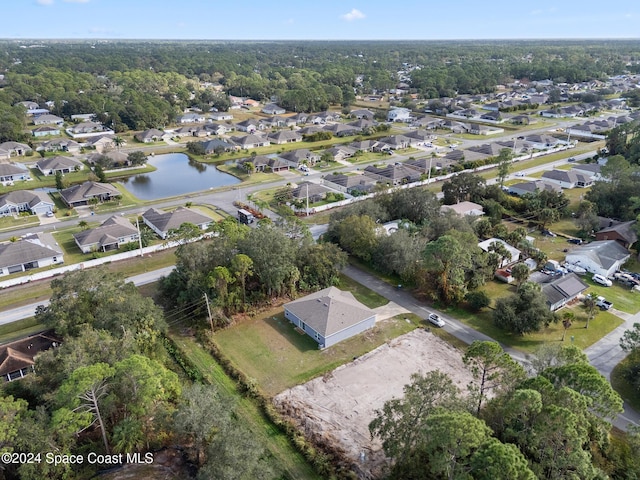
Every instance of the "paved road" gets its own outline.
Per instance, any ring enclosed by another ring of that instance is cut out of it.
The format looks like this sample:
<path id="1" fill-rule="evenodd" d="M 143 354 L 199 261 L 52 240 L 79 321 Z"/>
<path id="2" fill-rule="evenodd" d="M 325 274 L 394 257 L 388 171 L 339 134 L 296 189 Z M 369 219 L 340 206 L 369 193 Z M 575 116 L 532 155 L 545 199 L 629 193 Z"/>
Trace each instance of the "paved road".
<path id="1" fill-rule="evenodd" d="M 445 330 L 466 343 L 470 343 L 476 340 L 485 341 L 494 341 L 493 339 L 436 310 L 417 300 L 409 292 L 398 289 L 381 280 L 377 277 L 352 266 L 347 266 L 343 272 L 348 276 L 388 299 L 403 307 L 422 318 L 426 319 L 429 313 L 436 313 L 446 321 Z M 640 313 L 633 315 L 627 315 L 626 322 L 585 351 L 591 362 L 598 370 L 602 374 L 609 380 L 612 368 L 624 358 L 625 354 L 620 348 L 618 342 L 624 331 L 632 326 L 634 322 L 640 322 Z M 630 424 L 640 425 L 640 414 L 634 410 L 625 402 L 623 412 L 612 423 L 617 427 L 625 431 Z M 503 349 L 509 353 L 514 359 L 526 366 L 528 362 L 526 355 L 521 352 L 502 345 Z"/>
<path id="2" fill-rule="evenodd" d="M 0 325 L 9 323 L 34 316 L 36 308 L 39 305 L 49 306 L 49 299 L 0 312 Z M 126 281 L 134 283 L 134 285 L 139 286 L 154 282 L 160 278 L 169 274 L 176 266 L 167 267 L 126 278 Z"/>

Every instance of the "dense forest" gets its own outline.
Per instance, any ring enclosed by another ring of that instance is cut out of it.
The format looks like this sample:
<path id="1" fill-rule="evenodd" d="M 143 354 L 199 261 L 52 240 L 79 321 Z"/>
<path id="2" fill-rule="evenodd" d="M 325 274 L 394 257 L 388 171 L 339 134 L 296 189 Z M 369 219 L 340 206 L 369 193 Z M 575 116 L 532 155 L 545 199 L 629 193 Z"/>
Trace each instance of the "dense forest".
<path id="1" fill-rule="evenodd" d="M 518 79 L 539 80 L 550 79 L 558 83 L 598 80 L 611 75 L 639 71 L 640 43 L 631 41 L 590 42 L 586 41 L 546 42 L 542 41 L 492 42 L 209 42 L 51 42 L 26 45 L 22 41 L 0 43 L 0 73 L 4 74 L 0 97 L 0 141 L 21 139 L 24 119 L 14 106 L 18 101 L 55 102 L 52 113 L 68 118 L 72 113 L 89 112 L 118 131 L 165 126 L 186 108 L 195 105 L 228 109 L 228 94 L 268 101 L 273 98 L 290 111 L 321 111 L 331 105 L 349 106 L 357 94 L 389 91 L 400 82 L 408 83 L 411 92 L 425 99 L 493 92 L 497 86 Z M 223 95 L 203 86 L 201 82 L 218 83 L 224 87 Z"/>

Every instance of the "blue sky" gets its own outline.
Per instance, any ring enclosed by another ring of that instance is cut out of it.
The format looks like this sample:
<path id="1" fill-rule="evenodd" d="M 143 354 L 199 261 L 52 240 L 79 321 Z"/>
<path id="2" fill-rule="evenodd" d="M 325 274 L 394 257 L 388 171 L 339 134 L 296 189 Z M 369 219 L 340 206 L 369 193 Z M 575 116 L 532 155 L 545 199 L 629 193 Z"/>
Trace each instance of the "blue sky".
<path id="1" fill-rule="evenodd" d="M 309 39 L 313 40 L 368 39 L 378 40 L 415 39 L 435 40 L 439 39 L 594 38 L 640 38 L 640 2 L 633 0 L 598 1 L 590 0 L 483 1 L 479 0 L 413 0 L 395 1 L 383 0 L 71 0 L 2 0 L 2 22 L 0 38 L 89 38 L 136 39 L 255 39 L 278 40 Z"/>

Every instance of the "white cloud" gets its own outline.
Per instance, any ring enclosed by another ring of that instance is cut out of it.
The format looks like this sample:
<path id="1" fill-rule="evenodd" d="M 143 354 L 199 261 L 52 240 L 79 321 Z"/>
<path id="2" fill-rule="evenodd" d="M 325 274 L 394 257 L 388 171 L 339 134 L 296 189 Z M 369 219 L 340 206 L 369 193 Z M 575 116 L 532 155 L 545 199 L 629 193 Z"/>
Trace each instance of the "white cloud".
<path id="1" fill-rule="evenodd" d="M 38 5 L 42 5 L 47 6 L 52 5 L 54 2 L 54 0 L 36 0 L 36 2 Z"/>
<path id="2" fill-rule="evenodd" d="M 349 12 L 343 15 L 341 15 L 341 18 L 347 21 L 352 21 L 361 19 L 365 18 L 365 14 L 359 10 L 354 8 Z"/>

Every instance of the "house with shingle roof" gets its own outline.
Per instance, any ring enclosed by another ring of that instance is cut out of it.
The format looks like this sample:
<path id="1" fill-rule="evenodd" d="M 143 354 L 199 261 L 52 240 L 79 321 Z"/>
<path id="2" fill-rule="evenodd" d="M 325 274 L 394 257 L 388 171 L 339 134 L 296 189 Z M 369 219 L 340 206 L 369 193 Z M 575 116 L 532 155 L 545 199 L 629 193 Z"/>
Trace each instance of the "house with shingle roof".
<path id="1" fill-rule="evenodd" d="M 293 143 L 302 141 L 302 135 L 295 131 L 284 130 L 278 132 L 272 133 L 268 135 L 268 138 L 271 143 L 281 145 L 279 144 Z"/>
<path id="2" fill-rule="evenodd" d="M 314 203 L 323 200 L 326 196 L 331 190 L 328 188 L 318 184 L 310 182 L 301 182 L 297 187 L 293 189 L 292 194 L 292 198 L 295 200 L 306 200 L 308 199 L 310 203 Z"/>
<path id="3" fill-rule="evenodd" d="M 555 311 L 562 307 L 576 298 L 590 287 L 585 283 L 574 273 L 569 273 L 558 278 L 548 283 L 542 285 L 542 292 L 551 311 Z"/>
<path id="4" fill-rule="evenodd" d="M 40 160 L 36 163 L 37 168 L 46 176 L 55 175 L 59 172 L 65 174 L 84 169 L 84 164 L 77 160 L 69 157 L 61 156 L 56 156 L 54 157 L 47 157 Z"/>
<path id="5" fill-rule="evenodd" d="M 375 325 L 376 316 L 375 312 L 359 302 L 350 292 L 342 291 L 332 286 L 288 303 L 284 305 L 284 316 L 299 329 L 316 341 L 321 349 L 330 347 L 343 340 L 350 338 L 371 328 Z"/>
<path id="6" fill-rule="evenodd" d="M 55 125 L 62 126 L 64 123 L 64 119 L 55 115 L 49 114 L 44 114 L 33 118 L 33 124 L 38 126 L 39 125 Z"/>
<path id="7" fill-rule="evenodd" d="M 31 134 L 35 137 L 40 137 L 60 135 L 61 131 L 58 127 L 44 126 L 39 126 L 31 131 Z"/>
<path id="8" fill-rule="evenodd" d="M 597 240 L 601 241 L 610 240 L 615 240 L 622 246 L 628 250 L 633 244 L 637 242 L 638 238 L 635 227 L 637 222 L 634 220 L 625 222 L 617 223 L 601 229 L 595 234 Z"/>
<path id="9" fill-rule="evenodd" d="M 558 185 L 554 183 L 549 183 L 541 180 L 532 181 L 524 182 L 508 186 L 508 193 L 514 195 L 520 196 L 528 194 L 532 194 L 541 191 L 552 191 L 558 193 L 562 191 L 562 188 Z"/>
<path id="10" fill-rule="evenodd" d="M 82 231 L 73 235 L 75 242 L 83 253 L 90 253 L 96 251 L 104 252 L 120 248 L 124 244 L 138 241 L 138 229 L 128 220 L 120 216 L 112 216 L 106 220 L 98 227 Z"/>
<path id="11" fill-rule="evenodd" d="M 35 149 L 38 151 L 46 151 L 53 152 L 60 151 L 72 153 L 79 153 L 82 148 L 80 144 L 74 140 L 70 139 L 61 138 L 43 142 L 40 146 Z"/>
<path id="12" fill-rule="evenodd" d="M 608 277 L 620 269 L 624 262 L 629 259 L 630 255 L 628 250 L 615 240 L 604 240 L 602 241 L 596 241 L 586 244 L 574 247 L 567 253 L 566 258 L 567 263 L 579 266 L 594 274 L 599 274 Z"/>
<path id="13" fill-rule="evenodd" d="M 393 186 L 415 182 L 420 180 L 421 176 L 421 172 L 412 166 L 402 164 L 400 165 L 388 165 L 381 168 L 372 165 L 365 167 L 364 174 L 369 176 L 378 182 L 387 183 Z"/>
<path id="14" fill-rule="evenodd" d="M 247 150 L 260 147 L 268 146 L 270 145 L 270 141 L 267 137 L 250 134 L 245 136 L 235 136 L 230 139 L 235 145 L 242 149 Z"/>
<path id="15" fill-rule="evenodd" d="M 88 205 L 92 198 L 102 202 L 110 200 L 121 195 L 120 191 L 110 184 L 91 181 L 87 181 L 81 184 L 74 185 L 66 189 L 60 191 L 60 196 L 65 203 L 70 207 Z"/>
<path id="16" fill-rule="evenodd" d="M 31 178 L 28 170 L 12 163 L 0 163 L 0 182 L 9 182 L 23 180 L 31 180 Z"/>
<path id="17" fill-rule="evenodd" d="M 152 128 L 135 134 L 135 138 L 139 141 L 143 143 L 150 143 L 160 141 L 164 139 L 167 134 L 163 131 L 158 129 Z"/>
<path id="18" fill-rule="evenodd" d="M 185 207 L 180 207 L 170 212 L 165 212 L 152 207 L 141 215 L 144 222 L 148 226 L 163 239 L 166 239 L 169 231 L 177 229 L 185 223 L 190 223 L 195 225 L 203 231 L 207 229 L 213 221 L 211 218 L 196 211 Z"/>
<path id="19" fill-rule="evenodd" d="M 0 381 L 9 382 L 21 379 L 34 371 L 35 358 L 38 354 L 51 348 L 57 348 L 61 343 L 61 339 L 56 336 L 52 330 L 35 334 L 0 346 Z"/>
<path id="20" fill-rule="evenodd" d="M 323 182 L 328 183 L 332 188 L 354 195 L 369 193 L 374 190 L 376 183 L 374 179 L 366 175 L 360 174 L 347 175 L 342 173 L 332 173 L 327 175 L 323 178 Z"/>
<path id="21" fill-rule="evenodd" d="M 4 158 L 8 159 L 14 156 L 24 156 L 28 152 L 32 150 L 30 146 L 26 144 L 21 143 L 12 141 L 8 141 L 0 144 L 0 159 Z"/>
<path id="22" fill-rule="evenodd" d="M 8 242 L 0 245 L 0 276 L 4 276 L 15 273 L 28 271 L 28 270 L 64 263 L 63 254 L 57 244 L 49 234 L 30 234 L 14 242 Z"/>
<path id="23" fill-rule="evenodd" d="M 572 170 L 567 171 L 563 170 L 552 170 L 550 171 L 545 171 L 541 177 L 544 181 L 556 184 L 565 189 L 577 188 L 584 188 L 593 185 L 593 178 L 589 175 L 582 174 Z"/>
<path id="24" fill-rule="evenodd" d="M 0 195 L 0 216 L 14 215 L 23 212 L 27 211 L 34 215 L 45 214 L 54 210 L 55 204 L 48 194 L 42 191 L 17 190 Z"/>

